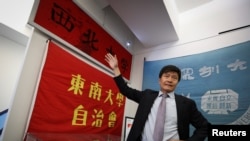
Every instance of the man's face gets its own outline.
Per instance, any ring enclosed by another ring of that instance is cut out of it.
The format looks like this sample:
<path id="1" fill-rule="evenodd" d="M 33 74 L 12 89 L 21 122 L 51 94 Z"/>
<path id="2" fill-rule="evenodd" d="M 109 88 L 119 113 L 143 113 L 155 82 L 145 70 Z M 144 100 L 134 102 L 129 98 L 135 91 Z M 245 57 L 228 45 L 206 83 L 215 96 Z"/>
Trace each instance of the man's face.
<path id="1" fill-rule="evenodd" d="M 161 90 L 164 93 L 168 93 L 174 91 L 178 83 L 178 78 L 179 80 L 178 76 L 179 77 L 177 72 L 166 72 L 168 73 L 163 73 L 163 75 L 159 78 L 159 82 Z"/>

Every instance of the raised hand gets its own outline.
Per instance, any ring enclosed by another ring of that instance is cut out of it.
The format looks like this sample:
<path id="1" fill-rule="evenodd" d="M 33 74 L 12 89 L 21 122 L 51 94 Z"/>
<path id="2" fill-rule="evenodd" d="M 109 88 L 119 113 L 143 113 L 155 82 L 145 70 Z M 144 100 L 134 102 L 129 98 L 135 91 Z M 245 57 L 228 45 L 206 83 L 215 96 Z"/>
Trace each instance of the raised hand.
<path id="1" fill-rule="evenodd" d="M 105 60 L 109 65 L 110 67 L 113 71 L 115 75 L 116 76 L 120 75 L 120 71 L 118 65 L 118 60 L 115 54 L 113 57 L 113 55 L 109 53 L 105 55 Z"/>

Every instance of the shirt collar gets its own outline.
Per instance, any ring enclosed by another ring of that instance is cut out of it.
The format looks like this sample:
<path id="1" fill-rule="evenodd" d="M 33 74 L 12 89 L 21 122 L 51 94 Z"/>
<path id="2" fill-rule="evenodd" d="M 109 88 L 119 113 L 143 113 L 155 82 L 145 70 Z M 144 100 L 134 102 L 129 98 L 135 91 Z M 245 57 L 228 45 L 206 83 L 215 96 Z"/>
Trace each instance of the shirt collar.
<path id="1" fill-rule="evenodd" d="M 168 94 L 170 98 L 175 98 L 174 91 L 173 91 L 169 93 Z M 163 93 L 162 91 L 159 91 L 158 97 L 161 97 Z"/>

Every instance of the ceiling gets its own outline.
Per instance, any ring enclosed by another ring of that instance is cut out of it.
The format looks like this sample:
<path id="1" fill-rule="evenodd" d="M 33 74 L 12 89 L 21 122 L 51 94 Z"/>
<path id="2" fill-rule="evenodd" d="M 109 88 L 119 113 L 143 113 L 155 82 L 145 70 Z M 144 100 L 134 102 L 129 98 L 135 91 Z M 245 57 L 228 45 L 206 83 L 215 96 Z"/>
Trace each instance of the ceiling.
<path id="1" fill-rule="evenodd" d="M 179 12 L 184 12 L 190 9 L 194 8 L 211 0 L 155 0 L 99 0 L 102 4 L 111 6 L 113 9 L 120 17 L 133 33 L 142 44 L 146 47 L 152 47 L 166 43 L 171 42 L 178 40 L 178 36 L 167 10 L 163 1 L 165 1 L 166 4 L 171 1 L 174 1 Z"/>
<path id="2" fill-rule="evenodd" d="M 86 12 L 122 44 L 125 45 L 125 42 L 129 40 L 129 36 L 136 40 L 136 43 L 141 43 L 135 45 L 142 50 L 160 46 L 169 43 L 186 43 L 191 41 L 198 40 L 217 35 L 222 31 L 226 31 L 244 26 L 249 25 L 249 18 L 246 18 L 246 13 L 249 14 L 249 0 L 227 1 L 229 0 L 154 0 L 73 0 L 79 7 Z"/>
<path id="3" fill-rule="evenodd" d="M 107 0 L 109 4 L 116 12 L 130 29 L 142 44 L 146 47 L 150 47 L 154 46 L 168 42 L 171 42 L 179 39 L 176 32 L 171 21 L 167 11 L 164 5 L 163 0 Z"/>

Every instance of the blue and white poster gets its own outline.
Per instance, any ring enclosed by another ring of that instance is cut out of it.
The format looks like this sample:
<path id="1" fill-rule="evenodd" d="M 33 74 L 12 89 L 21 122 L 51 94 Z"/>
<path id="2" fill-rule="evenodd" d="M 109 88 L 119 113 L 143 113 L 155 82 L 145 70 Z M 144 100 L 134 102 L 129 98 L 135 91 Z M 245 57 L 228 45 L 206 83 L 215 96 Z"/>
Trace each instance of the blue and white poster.
<path id="1" fill-rule="evenodd" d="M 204 116 L 213 124 L 217 124 L 224 125 L 228 124 L 239 125 L 250 125 L 250 54 L 250 41 L 249 41 L 216 50 L 198 54 L 182 57 L 153 61 L 145 61 L 144 65 L 143 80 L 143 85 L 142 89 L 151 88 L 159 91 L 158 77 L 158 73 L 163 66 L 171 64 L 178 66 L 182 72 L 182 77 L 176 89 L 175 93 L 186 96 L 196 101 L 197 106 Z"/>

